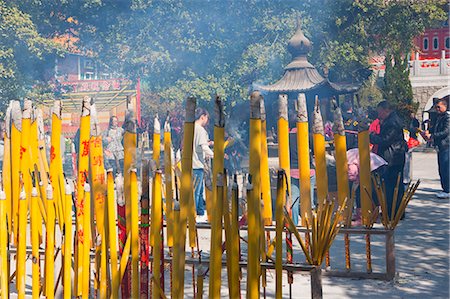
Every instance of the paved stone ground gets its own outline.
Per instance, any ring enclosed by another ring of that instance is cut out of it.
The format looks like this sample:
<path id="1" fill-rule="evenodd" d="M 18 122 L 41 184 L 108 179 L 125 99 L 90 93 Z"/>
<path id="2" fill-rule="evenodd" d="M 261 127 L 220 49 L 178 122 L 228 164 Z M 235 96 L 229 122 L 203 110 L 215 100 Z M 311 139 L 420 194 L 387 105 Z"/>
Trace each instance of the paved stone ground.
<path id="1" fill-rule="evenodd" d="M 436 152 L 414 152 L 413 157 L 413 180 L 421 179 L 422 182 L 413 199 L 407 209 L 406 219 L 400 223 L 395 232 L 396 278 L 390 282 L 376 280 L 323 277 L 323 298 L 449 298 L 449 215 L 450 201 L 436 198 L 435 194 L 440 188 Z M 351 238 L 352 268 L 364 271 L 365 263 L 364 238 Z M 379 272 L 384 270 L 384 246 L 383 237 L 372 236 L 372 246 L 373 270 Z M 292 294 L 292 298 L 310 298 L 310 282 L 309 275 L 299 275 L 294 276 L 294 282 Z M 331 268 L 344 269 L 343 239 L 338 237 L 331 250 Z M 275 271 L 269 271 L 268 276 L 267 298 L 274 298 L 275 285 Z M 208 234 L 200 233 L 201 246 L 207 255 L 209 250 L 208 239 Z M 304 261 L 304 256 L 297 245 L 294 249 L 294 261 L 299 262 Z M 283 298 L 289 298 L 289 287 L 285 277 L 283 283 L 284 287 Z M 223 270 L 223 281 L 222 296 L 227 295 L 226 274 Z M 192 297 L 192 289 L 187 282 L 186 295 Z M 241 286 L 245 291 L 245 273 Z M 207 294 L 207 282 L 205 282 L 205 294 Z"/>
<path id="2" fill-rule="evenodd" d="M 436 153 L 432 152 L 414 152 L 413 157 L 413 178 L 422 180 L 420 187 L 407 209 L 406 219 L 400 223 L 395 232 L 396 264 L 397 275 L 393 282 L 374 280 L 350 279 L 345 278 L 323 277 L 323 298 L 449 298 L 449 211 L 450 205 L 449 200 L 438 199 L 435 194 L 440 188 L 439 178 L 437 170 Z M 364 271 L 365 264 L 364 241 L 363 237 L 351 238 L 352 268 Z M 296 274 L 292 288 L 292 298 L 310 298 L 310 280 L 309 275 Z M 372 237 L 373 270 L 379 272 L 384 270 L 384 243 L 382 238 Z M 342 237 L 338 237 L 331 250 L 331 268 L 336 269 L 343 269 L 345 260 L 343 253 Z M 206 258 L 209 254 L 209 231 L 199 229 L 200 245 Z M 193 298 L 192 283 L 192 272 L 187 265 L 185 289 L 186 298 Z M 275 289 L 275 271 L 268 271 L 268 277 L 267 298 L 273 298 Z M 304 262 L 304 257 L 299 247 L 294 243 L 294 262 Z M 226 270 L 222 274 L 222 296 L 227 296 Z M 27 285 L 31 285 L 31 260 L 27 261 Z M 289 298 L 289 286 L 284 275 L 284 287 L 283 298 Z M 169 294 L 169 274 L 166 270 L 166 294 Z M 245 271 L 241 285 L 243 296 L 245 292 Z M 208 291 L 208 277 L 204 287 L 206 299 Z M 27 298 L 31 298 L 31 286 L 27 291 Z M 56 297 L 61 297 L 60 288 Z M 14 292 L 14 284 L 12 284 L 11 292 Z M 11 298 L 16 298 L 16 294 L 12 294 Z M 247 249 L 243 246 L 243 253 Z M 242 235 L 246 237 L 244 231 Z"/>

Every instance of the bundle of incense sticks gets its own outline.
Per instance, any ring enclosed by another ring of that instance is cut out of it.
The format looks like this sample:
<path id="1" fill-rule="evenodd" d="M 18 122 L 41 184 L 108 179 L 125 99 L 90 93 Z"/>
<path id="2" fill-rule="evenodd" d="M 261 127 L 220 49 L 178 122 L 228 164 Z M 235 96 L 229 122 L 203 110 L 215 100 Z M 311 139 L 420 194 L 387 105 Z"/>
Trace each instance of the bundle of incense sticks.
<path id="1" fill-rule="evenodd" d="M 379 175 L 373 175 L 372 179 L 380 205 L 381 209 L 381 222 L 385 228 L 391 230 L 395 229 L 398 223 L 405 211 L 407 206 L 411 200 L 417 189 L 420 184 L 420 179 L 413 184 L 409 183 L 403 195 L 400 199 L 400 203 L 397 210 L 396 208 L 398 199 L 398 189 L 404 187 L 400 185 L 400 174 L 398 177 L 396 186 L 394 190 L 393 200 L 391 210 L 390 217 L 388 211 L 388 206 L 386 196 L 385 184 Z"/>
<path id="2" fill-rule="evenodd" d="M 294 224 L 288 214 L 287 210 L 285 210 L 285 222 L 286 220 L 288 230 L 292 232 L 300 244 L 308 263 L 312 265 L 321 265 L 338 232 L 343 225 L 342 216 L 345 209 L 347 200 L 344 200 L 343 205 L 339 206 L 334 213 L 334 202 L 330 201 L 324 201 L 324 203 L 314 210 L 312 214 L 312 219 L 308 219 L 305 215 L 306 222 L 307 234 L 310 241 L 309 248 L 307 248 Z"/>

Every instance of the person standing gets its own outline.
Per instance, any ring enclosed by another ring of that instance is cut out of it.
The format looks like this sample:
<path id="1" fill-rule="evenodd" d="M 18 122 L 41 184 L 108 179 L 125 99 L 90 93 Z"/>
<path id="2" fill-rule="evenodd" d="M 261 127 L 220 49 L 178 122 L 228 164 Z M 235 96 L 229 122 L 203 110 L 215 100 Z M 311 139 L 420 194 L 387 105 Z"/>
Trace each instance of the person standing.
<path id="1" fill-rule="evenodd" d="M 417 118 L 415 113 L 411 113 L 410 116 L 410 121 L 408 129 L 410 137 L 416 139 L 418 138 L 418 134 L 420 130 L 420 124 Z"/>
<path id="2" fill-rule="evenodd" d="M 437 150 L 438 154 L 438 166 L 441 184 L 443 191 L 436 194 L 437 197 L 442 199 L 450 197 L 450 193 L 449 186 L 450 182 L 449 171 L 450 140 L 449 133 L 450 113 L 448 110 L 448 102 L 443 98 L 436 101 L 435 107 L 437 114 L 437 118 L 435 124 L 426 135 L 427 139 L 432 139 Z"/>
<path id="3" fill-rule="evenodd" d="M 408 149 L 406 153 L 404 171 L 403 175 L 404 177 L 403 182 L 405 190 L 412 179 L 412 154 L 413 148 L 419 144 L 418 138 L 418 134 L 420 130 L 420 123 L 416 117 L 415 113 L 410 113 L 410 120 L 409 124 L 408 129 L 405 133 L 405 140 L 407 141 Z"/>
<path id="4" fill-rule="evenodd" d="M 194 129 L 193 152 L 193 159 L 194 191 L 194 198 L 197 216 L 196 222 L 207 222 L 207 216 L 205 213 L 204 190 L 204 175 L 206 160 L 213 158 L 213 152 L 209 146 L 214 144 L 209 139 L 208 133 L 205 128 L 209 120 L 209 114 L 204 108 L 197 108 L 195 114 L 196 120 Z"/>
<path id="5" fill-rule="evenodd" d="M 107 168 L 113 168 L 113 172 L 116 173 L 121 172 L 123 166 L 124 152 L 124 148 L 122 142 L 124 133 L 124 129 L 118 126 L 118 118 L 115 116 L 111 116 L 110 119 L 108 129 L 107 131 L 103 133 L 103 142 L 105 147 L 104 151 L 106 163 L 105 163 Z"/>
<path id="6" fill-rule="evenodd" d="M 393 201 L 394 190 L 396 186 L 398 176 L 400 176 L 400 181 L 398 191 L 398 198 L 395 209 L 397 211 L 404 193 L 404 188 L 402 188 L 403 176 L 403 170 L 405 162 L 405 153 L 407 148 L 403 133 L 403 125 L 400 118 L 387 101 L 382 101 L 377 106 L 378 117 L 380 120 L 380 133 L 378 134 L 370 133 L 370 143 L 378 145 L 378 153 L 388 164 L 382 176 L 386 185 L 386 198 L 389 217 L 391 213 Z"/>

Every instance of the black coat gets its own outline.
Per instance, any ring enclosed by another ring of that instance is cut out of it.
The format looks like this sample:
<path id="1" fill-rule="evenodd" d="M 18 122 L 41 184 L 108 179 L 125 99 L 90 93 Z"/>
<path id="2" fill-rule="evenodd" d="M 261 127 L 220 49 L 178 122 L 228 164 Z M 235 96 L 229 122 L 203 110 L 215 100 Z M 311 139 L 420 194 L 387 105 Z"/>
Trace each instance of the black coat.
<path id="1" fill-rule="evenodd" d="M 399 116 L 393 111 L 382 123 L 380 129 L 380 134 L 370 134 L 370 143 L 378 145 L 378 154 L 388 162 L 388 166 L 400 165 L 404 165 L 405 161 L 405 153 L 407 149 L 406 143 L 404 139 L 402 122 Z"/>
<path id="2" fill-rule="evenodd" d="M 356 120 L 356 116 L 352 113 L 354 112 L 349 112 L 343 111 L 342 114 L 343 115 L 344 127 L 346 131 L 346 141 L 347 149 L 357 148 L 358 146 L 357 132 L 358 130 L 358 121 Z"/>
<path id="3" fill-rule="evenodd" d="M 450 144 L 449 129 L 450 117 L 450 113 L 448 110 L 447 112 L 442 114 L 438 114 L 435 124 L 431 129 L 431 134 L 433 138 L 434 144 L 435 146 L 439 148 L 439 150 L 444 150 L 449 148 Z"/>

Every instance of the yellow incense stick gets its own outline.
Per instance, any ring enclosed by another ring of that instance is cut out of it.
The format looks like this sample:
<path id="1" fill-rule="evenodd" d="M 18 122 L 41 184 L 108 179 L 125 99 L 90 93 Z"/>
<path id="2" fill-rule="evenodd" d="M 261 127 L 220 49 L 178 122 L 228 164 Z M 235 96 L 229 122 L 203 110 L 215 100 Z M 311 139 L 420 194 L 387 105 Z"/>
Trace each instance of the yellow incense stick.
<path id="1" fill-rule="evenodd" d="M 360 164 L 359 166 L 360 188 L 362 219 L 363 224 L 367 226 L 370 225 L 370 215 L 372 211 L 371 187 L 370 162 L 369 132 L 367 128 L 362 131 L 358 132 L 358 144 Z M 367 192 L 363 192 L 366 188 Z"/>
<path id="2" fill-rule="evenodd" d="M 276 235 L 275 239 L 276 253 L 275 267 L 276 275 L 276 291 L 275 298 L 282 298 L 282 257 L 283 253 L 282 248 L 282 236 L 284 225 L 284 215 L 283 211 L 284 201 L 285 197 L 286 185 L 284 181 L 284 171 L 280 170 L 278 172 L 277 185 L 276 210 Z"/>
<path id="3" fill-rule="evenodd" d="M 11 157 L 11 118 L 12 102 L 10 102 L 5 115 L 5 123 L 4 146 L 4 152 L 2 170 L 2 182 L 3 190 L 7 199 L 5 203 L 5 211 L 7 219 L 7 226 L 8 232 L 12 232 L 12 219 L 13 213 L 12 208 L 13 204 L 12 199 L 12 180 Z"/>
<path id="4" fill-rule="evenodd" d="M 167 243 L 168 247 L 173 247 L 173 213 L 172 215 L 173 207 L 173 188 L 172 155 L 171 134 L 171 130 L 170 126 L 169 117 L 167 117 L 164 127 L 164 158 L 165 172 L 166 208 L 167 237 Z"/>
<path id="5" fill-rule="evenodd" d="M 223 174 L 219 176 L 223 171 L 224 167 L 224 129 L 225 123 L 223 111 L 223 104 L 220 98 L 216 96 L 215 105 L 215 112 L 214 135 L 215 144 L 214 149 L 213 172 L 213 195 L 212 206 L 211 229 L 211 245 L 210 250 L 211 254 L 210 261 L 210 272 L 209 295 L 212 298 L 220 298 L 221 281 L 222 259 L 222 226 L 223 204 Z"/>
<path id="6" fill-rule="evenodd" d="M 249 164 L 249 170 L 252 180 L 252 189 L 247 200 L 248 210 L 248 257 L 247 280 L 247 298 L 255 298 L 259 297 L 260 289 L 260 280 L 259 276 L 260 270 L 260 226 L 261 221 L 260 208 L 260 172 L 261 150 L 261 121 L 260 110 L 262 97 L 260 93 L 256 91 L 250 95 L 250 138 L 249 155 L 250 159 Z"/>
<path id="7" fill-rule="evenodd" d="M 174 298 L 182 298 L 175 296 L 179 296 L 180 291 L 180 287 L 181 287 L 179 278 L 180 274 L 180 268 L 177 262 L 180 258 L 181 247 L 180 232 L 180 204 L 176 199 L 174 202 L 174 208 L 173 213 L 174 221 L 173 236 L 174 240 L 173 249 L 173 259 L 172 264 L 173 268 L 172 273 L 172 283 L 171 296 Z"/>
<path id="8" fill-rule="evenodd" d="M 55 206 L 53 196 L 53 191 L 50 185 L 46 191 L 47 197 L 47 216 L 46 237 L 47 239 L 45 255 L 45 278 L 46 294 L 47 298 L 54 298 L 54 257 L 55 235 Z"/>
<path id="9" fill-rule="evenodd" d="M 63 288 L 64 295 L 64 299 L 71 299 L 71 292 L 72 288 L 71 279 L 72 268 L 71 264 L 72 260 L 72 241 L 73 243 L 72 234 L 72 189 L 70 185 L 66 183 L 65 188 L 65 214 L 64 237 L 64 259 L 63 263 L 64 271 L 64 279 L 63 283 L 64 289 Z"/>
<path id="10" fill-rule="evenodd" d="M 154 198 L 154 206 L 151 208 L 154 210 L 152 222 L 154 223 L 153 230 L 154 239 L 153 262 L 153 285 L 152 298 L 156 299 L 160 298 L 161 295 L 158 287 L 160 286 L 161 282 L 160 263 L 161 265 L 161 249 L 163 245 L 161 241 L 162 219 L 162 196 L 161 192 L 162 182 L 161 172 L 156 170 L 153 182 L 155 195 Z"/>
<path id="11" fill-rule="evenodd" d="M 268 158 L 267 134 L 266 119 L 266 115 L 264 103 L 264 100 L 261 100 L 261 189 L 262 199 L 264 204 L 263 213 L 263 218 L 265 225 L 272 225 L 272 204 L 271 197 L 270 180 L 270 176 Z"/>
<path id="12" fill-rule="evenodd" d="M 51 137 L 50 160 L 50 170 L 51 182 L 53 189 L 53 194 L 56 211 L 56 215 L 60 224 L 60 229 L 62 229 L 63 221 L 59 221 L 62 217 L 61 218 L 62 208 L 62 193 L 60 181 L 60 173 L 62 173 L 61 145 L 62 127 L 62 110 L 61 101 L 56 100 L 54 103 L 52 110 L 52 124 Z M 80 145 L 80 149 L 82 148 Z"/>
<path id="13" fill-rule="evenodd" d="M 83 227 L 84 231 L 83 238 L 83 259 L 82 261 L 83 265 L 82 298 L 85 299 L 90 298 L 90 279 L 91 273 L 90 268 L 91 262 L 90 258 L 91 238 L 91 189 L 89 184 L 85 181 L 84 188 L 84 202 L 85 206 L 84 208 Z"/>
<path id="14" fill-rule="evenodd" d="M 117 238 L 116 215 L 115 210 L 116 208 L 114 184 L 114 180 L 113 176 L 112 169 L 109 169 L 107 173 L 107 210 L 108 230 L 109 234 L 108 238 L 109 242 L 109 247 L 111 270 L 111 298 L 117 299 L 120 296 L 118 295 L 119 289 L 119 278 L 118 259 Z"/>
<path id="15" fill-rule="evenodd" d="M 311 205 L 311 194 L 310 171 L 310 162 L 309 141 L 308 116 L 306 104 L 306 98 L 304 94 L 300 92 L 297 102 L 297 141 L 298 159 L 300 186 L 300 209 L 302 217 L 302 225 L 306 226 L 306 216 L 309 220 L 312 218 Z"/>
<path id="16" fill-rule="evenodd" d="M 7 198 L 5 192 L 2 190 L 0 190 L 0 290 L 1 298 L 9 298 L 9 290 L 8 257 L 7 250 L 8 244 L 8 234 L 6 216 L 7 218 L 6 208 L 6 204 Z"/>
<path id="17" fill-rule="evenodd" d="M 173 295 L 175 299 L 184 298 L 184 279 L 185 257 L 186 230 L 187 226 L 188 205 L 192 190 L 192 161 L 193 145 L 194 127 L 196 103 L 196 99 L 193 97 L 189 97 L 186 102 L 186 111 L 183 142 L 182 166 L 180 197 L 180 218 L 178 222 L 174 222 L 174 226 L 179 226 L 179 237 L 180 241 L 179 248 L 175 251 L 174 247 L 174 255 L 173 264 L 177 266 L 173 271 L 173 277 L 172 281 L 177 281 L 177 287 Z"/>
<path id="18" fill-rule="evenodd" d="M 87 234 L 90 232 L 85 227 L 86 222 L 90 224 L 90 218 L 86 221 L 84 220 L 86 211 L 91 206 L 88 206 L 84 198 L 85 192 L 84 187 L 89 169 L 89 148 L 90 126 L 90 102 L 88 97 L 83 97 L 80 125 L 80 135 L 78 158 L 77 189 L 76 214 L 77 250 L 77 255 L 75 269 L 75 296 L 81 296 L 83 287 L 82 283 L 84 279 L 83 275 L 89 276 L 89 273 L 84 274 L 84 272 L 88 272 L 90 270 L 84 268 L 83 255 L 85 251 L 84 248 L 84 244 L 89 247 L 91 245 L 83 241 L 88 238 Z M 57 106 L 57 101 L 55 101 L 55 109 L 53 112 L 52 121 L 56 126 L 60 121 L 56 113 L 61 110 Z M 59 145 L 59 141 L 60 136 L 54 136 L 52 131 L 52 144 L 53 152 L 56 152 Z M 57 163 L 57 161 L 52 161 L 52 154 L 51 157 L 50 167 L 51 169 L 52 177 L 58 178 L 58 174 L 53 172 L 58 172 L 58 166 L 56 165 L 52 167 L 52 163 Z M 52 185 L 55 190 L 59 190 L 59 185 L 55 179 L 52 179 Z"/>
<path id="19" fill-rule="evenodd" d="M 23 189 L 19 197 L 19 212 L 18 235 L 17 256 L 16 285 L 17 283 L 18 298 L 25 298 L 25 282 L 26 270 L 25 266 L 26 258 L 26 237 L 27 215 L 27 199 L 25 191 Z"/>
<path id="20" fill-rule="evenodd" d="M 38 193 L 36 187 L 33 186 L 31 196 L 31 215 L 30 219 L 31 233 L 32 255 L 32 295 L 35 299 L 39 297 L 40 289 L 40 265 L 39 242 L 39 232 L 38 227 L 42 225 L 38 203 Z"/>
<path id="21" fill-rule="evenodd" d="M 347 149 L 345 131 L 342 115 L 341 109 L 337 106 L 334 112 L 334 125 L 333 129 L 334 133 L 334 139 L 336 162 L 337 189 L 338 191 L 338 202 L 341 207 L 344 201 L 344 200 L 349 198 L 350 196 L 348 177 L 348 170 L 347 155 L 346 153 Z M 352 207 L 349 206 L 344 214 L 344 223 L 351 215 Z"/>
<path id="22" fill-rule="evenodd" d="M 159 168 L 160 164 L 160 134 L 161 128 L 158 116 L 157 114 L 154 120 L 153 146 L 153 159 L 157 168 Z M 150 231 L 153 231 L 154 221 L 153 222 L 154 216 L 154 211 L 155 210 L 151 209 L 151 218 Z M 150 233 L 150 246 L 154 246 L 154 235 Z M 154 197 L 152 197 L 152 207 L 154 203 L 153 204 Z"/>
<path id="23" fill-rule="evenodd" d="M 316 169 L 317 187 L 317 200 L 320 207 L 324 202 L 327 198 L 328 194 L 328 180 L 326 163 L 325 146 L 325 139 L 324 130 L 318 97 L 316 95 L 316 101 L 313 116 L 313 126 L 312 130 L 313 134 L 314 150 Z"/>
<path id="24" fill-rule="evenodd" d="M 139 206 L 138 195 L 137 178 L 136 169 L 132 168 L 130 171 L 130 183 L 131 217 L 131 247 L 132 261 L 131 265 L 132 273 L 132 285 L 131 294 L 132 298 L 139 298 L 139 210 L 138 212 Z"/>
<path id="25" fill-rule="evenodd" d="M 279 167 L 284 170 L 287 178 L 286 181 L 288 196 L 285 204 L 288 211 L 291 212 L 292 198 L 291 200 L 290 167 L 289 139 L 288 109 L 288 96 L 284 94 L 279 96 L 278 103 L 279 112 L 278 115 L 278 138 L 279 142 L 278 147 Z"/>
<path id="26" fill-rule="evenodd" d="M 230 247 L 231 251 L 226 254 L 230 256 L 231 270 L 230 297 L 235 298 L 240 298 L 240 278 L 239 255 L 239 233 L 238 214 L 239 206 L 238 199 L 239 201 L 238 192 L 238 188 L 236 176 L 235 175 L 234 180 L 232 187 L 232 192 L 231 213 L 230 217 L 231 225 L 231 243 Z"/>

